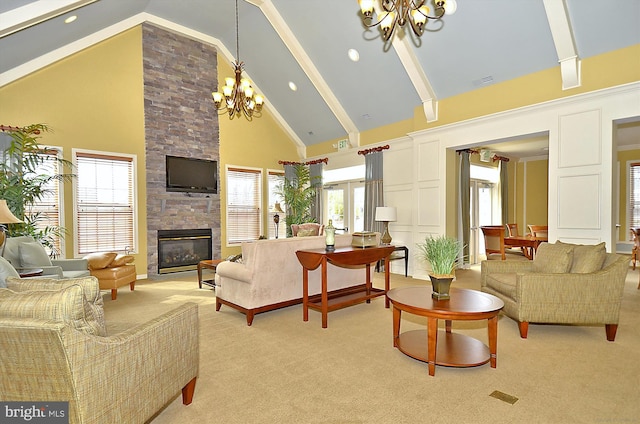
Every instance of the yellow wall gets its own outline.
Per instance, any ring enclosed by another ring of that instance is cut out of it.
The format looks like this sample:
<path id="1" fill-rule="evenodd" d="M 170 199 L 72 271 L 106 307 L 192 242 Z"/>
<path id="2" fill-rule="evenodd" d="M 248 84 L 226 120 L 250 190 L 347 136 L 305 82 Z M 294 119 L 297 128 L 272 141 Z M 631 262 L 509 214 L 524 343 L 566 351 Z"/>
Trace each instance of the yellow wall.
<path id="1" fill-rule="evenodd" d="M 137 155 L 138 250 L 136 260 L 138 273 L 147 269 L 145 144 L 142 30 L 138 26 L 84 50 L 10 84 L 0 88 L 0 118 L 3 125 L 22 126 L 34 123 L 46 123 L 53 130 L 41 139 L 41 144 L 62 147 L 65 159 L 72 160 L 72 148 L 77 148 Z M 222 257 L 238 250 L 225 248 L 225 182 L 224 165 L 229 164 L 265 169 L 264 186 L 265 193 L 267 188 L 266 169 L 282 169 L 277 160 L 299 160 L 295 144 L 275 122 L 266 110 L 261 117 L 249 122 L 242 118 L 231 121 L 225 116 L 220 116 L 220 144 L 222 240 Z M 64 187 L 64 228 L 73 233 L 73 191 L 70 183 Z M 221 56 L 219 70 L 221 76 L 232 75 L 233 71 Z M 72 237 L 66 237 L 65 257 L 72 257 L 74 249 Z M 268 223 L 266 219 L 267 195 L 263 199 L 265 214 L 264 229 L 266 233 Z M 213 101 L 208 97 L 201 101 Z"/>
<path id="2" fill-rule="evenodd" d="M 136 27 L 42 69 L 19 80 L 0 88 L 0 116 L 4 125 L 24 126 L 35 123 L 45 123 L 52 129 L 40 139 L 40 144 L 62 147 L 65 160 L 72 160 L 72 148 L 86 149 L 137 155 L 138 252 L 135 256 L 139 270 L 146 270 L 146 194 L 144 117 L 141 28 Z M 69 183 L 64 186 L 64 226 L 69 234 L 73 234 L 73 185 Z M 65 254 L 67 258 L 73 257 L 74 247 L 72 236 L 67 236 L 65 240 Z"/>
<path id="3" fill-rule="evenodd" d="M 289 161 L 298 161 L 302 159 L 298 155 L 296 146 L 292 140 L 277 123 L 266 107 L 260 118 L 255 118 L 250 122 L 243 118 L 230 120 L 226 115 L 220 115 L 219 119 L 220 135 L 220 165 L 221 177 L 219 182 L 220 186 L 221 206 L 221 250 L 223 258 L 233 254 L 240 253 L 240 247 L 226 247 L 226 188 L 225 165 L 232 165 L 263 169 L 263 235 L 268 234 L 268 227 L 275 224 L 268 219 L 268 192 L 267 169 L 283 169 L 283 166 L 278 164 L 278 160 Z M 220 54 L 218 60 L 218 80 L 222 82 L 227 75 L 233 75 L 233 69 Z"/>
<path id="4" fill-rule="evenodd" d="M 525 234 L 528 232 L 527 225 L 548 225 L 548 160 L 525 161 L 517 164 L 516 188 L 516 208 L 515 215 L 520 233 Z"/>

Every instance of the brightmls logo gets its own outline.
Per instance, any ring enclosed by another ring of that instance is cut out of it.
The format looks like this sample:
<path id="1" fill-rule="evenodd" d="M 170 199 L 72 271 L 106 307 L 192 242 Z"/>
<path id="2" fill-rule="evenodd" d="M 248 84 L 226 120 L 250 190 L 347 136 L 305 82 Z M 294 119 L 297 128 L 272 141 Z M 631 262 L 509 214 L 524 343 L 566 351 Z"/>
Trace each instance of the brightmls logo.
<path id="1" fill-rule="evenodd" d="M 32 423 L 51 424 L 69 424 L 68 414 L 69 402 L 0 402 L 0 422 L 9 424 L 16 423 L 24 423 L 28 422 Z"/>

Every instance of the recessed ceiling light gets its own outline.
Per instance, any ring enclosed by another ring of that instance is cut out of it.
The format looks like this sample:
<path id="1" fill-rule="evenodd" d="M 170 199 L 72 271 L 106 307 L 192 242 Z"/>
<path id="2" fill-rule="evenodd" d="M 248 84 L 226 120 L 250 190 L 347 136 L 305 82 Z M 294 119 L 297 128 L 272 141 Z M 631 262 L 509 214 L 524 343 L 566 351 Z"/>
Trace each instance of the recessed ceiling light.
<path id="1" fill-rule="evenodd" d="M 74 22 L 77 18 L 77 16 L 76 15 L 72 15 L 65 19 L 64 22 L 67 24 Z"/>
<path id="2" fill-rule="evenodd" d="M 293 91 L 297 91 L 297 87 L 295 83 L 291 81 L 288 84 L 290 89 Z"/>
<path id="3" fill-rule="evenodd" d="M 348 51 L 348 55 L 350 59 L 354 62 L 358 62 L 359 60 L 359 53 L 357 50 L 353 49 L 349 49 Z"/>

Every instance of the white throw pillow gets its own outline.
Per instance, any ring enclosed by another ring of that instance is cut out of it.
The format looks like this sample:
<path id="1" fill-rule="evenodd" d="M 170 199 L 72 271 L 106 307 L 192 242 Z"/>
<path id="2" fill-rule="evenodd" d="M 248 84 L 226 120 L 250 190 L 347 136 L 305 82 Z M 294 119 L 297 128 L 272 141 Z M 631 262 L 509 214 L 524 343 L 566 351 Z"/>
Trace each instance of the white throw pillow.
<path id="1" fill-rule="evenodd" d="M 21 243 L 19 247 L 21 262 L 21 268 L 32 268 L 46 266 L 52 266 L 51 261 L 43 246 L 37 242 L 29 242 L 25 243 Z"/>
<path id="2" fill-rule="evenodd" d="M 7 288 L 6 279 L 9 277 L 19 277 L 18 273 L 15 269 L 7 260 L 0 256 L 0 288 Z"/>

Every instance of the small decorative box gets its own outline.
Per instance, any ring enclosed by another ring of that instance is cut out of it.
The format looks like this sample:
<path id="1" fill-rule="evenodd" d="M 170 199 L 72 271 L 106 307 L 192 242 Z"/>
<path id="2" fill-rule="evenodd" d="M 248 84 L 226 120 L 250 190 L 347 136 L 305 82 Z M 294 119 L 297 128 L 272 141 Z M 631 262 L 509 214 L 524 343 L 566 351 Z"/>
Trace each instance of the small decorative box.
<path id="1" fill-rule="evenodd" d="M 376 232 L 356 232 L 352 234 L 352 243 L 351 243 L 353 247 L 372 247 L 377 245 L 376 238 Z"/>

